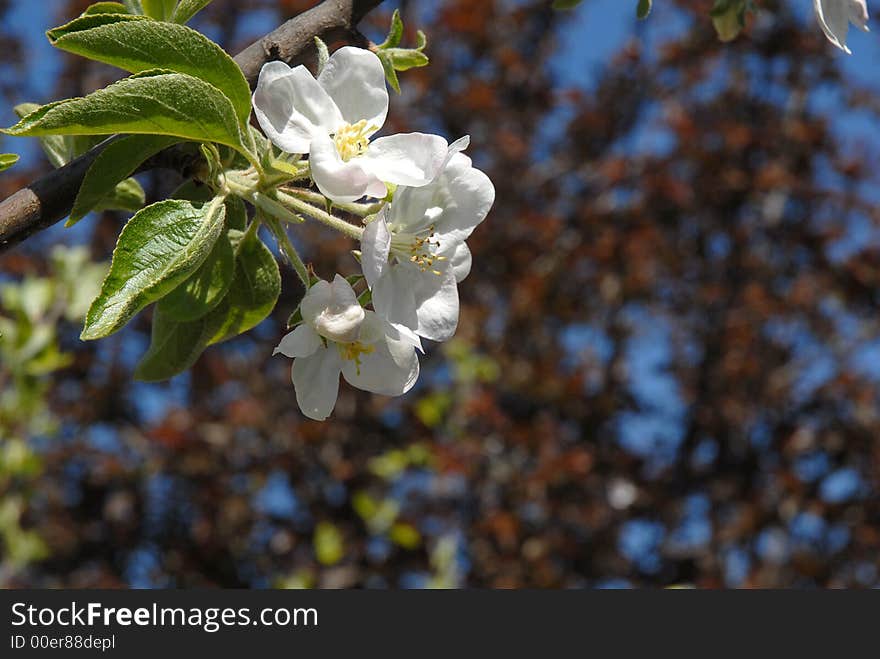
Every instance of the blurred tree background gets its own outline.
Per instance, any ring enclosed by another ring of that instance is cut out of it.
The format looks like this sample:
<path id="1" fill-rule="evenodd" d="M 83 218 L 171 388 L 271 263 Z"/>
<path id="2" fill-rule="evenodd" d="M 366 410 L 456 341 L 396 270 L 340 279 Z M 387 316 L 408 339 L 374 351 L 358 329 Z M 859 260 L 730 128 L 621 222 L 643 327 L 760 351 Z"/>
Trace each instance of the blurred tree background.
<path id="1" fill-rule="evenodd" d="M 636 24 L 635 1 L 588 0 L 575 12 L 552 11 L 548 0 L 407 0 L 382 4 L 362 29 L 380 42 L 393 8 L 401 7 L 408 30 L 426 30 L 432 66 L 402 74 L 403 95 L 392 99 L 391 132 L 429 129 L 453 138 L 470 133 L 472 157 L 498 187 L 496 207 L 471 240 L 475 267 L 462 289 L 462 321 L 455 341 L 429 349 L 419 385 L 403 399 L 380 399 L 343 386 L 334 416 L 324 424 L 305 420 L 296 408 L 287 359 L 270 356 L 302 291 L 290 269 L 277 313 L 248 335 L 209 350 L 190 372 L 160 386 L 132 381 L 132 368 L 149 343 L 148 316 L 105 341 L 81 344 L 71 288 L 92 286 L 94 263 L 107 261 L 124 216 L 106 211 L 66 231 L 59 225 L 0 258 L 3 330 L 0 346 L 0 585 L 43 587 L 601 587 L 688 584 L 704 587 L 867 587 L 880 585 L 880 413 L 880 166 L 880 49 L 874 37 L 858 34 L 852 59 L 838 56 L 814 23 L 809 0 L 763 0 L 743 38 L 719 44 L 707 14 L 709 0 L 657 0 L 650 20 Z M 86 0 L 1 0 L 3 125 L 13 124 L 12 104 L 83 94 L 120 76 L 118 71 L 51 50 L 40 32 L 82 12 Z M 303 0 L 215 0 L 195 24 L 233 53 L 314 2 Z M 345 238 L 306 224 L 295 237 L 320 274 L 355 272 Z M 3 197 L 49 167 L 35 145 L 5 138 L 2 149 L 24 153 L 22 162 L 0 178 Z M 180 183 L 173 173 L 158 172 L 142 177 L 149 198 Z"/>

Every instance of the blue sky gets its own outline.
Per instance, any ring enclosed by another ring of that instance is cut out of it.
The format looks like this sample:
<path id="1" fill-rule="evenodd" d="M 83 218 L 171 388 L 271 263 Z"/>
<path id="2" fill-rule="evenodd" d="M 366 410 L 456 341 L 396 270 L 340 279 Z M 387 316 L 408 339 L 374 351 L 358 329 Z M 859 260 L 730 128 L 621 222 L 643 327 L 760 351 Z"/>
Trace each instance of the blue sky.
<path id="1" fill-rule="evenodd" d="M 633 38 L 641 39 L 647 49 L 682 32 L 688 26 L 680 13 L 662 0 L 658 0 L 650 17 L 645 22 L 635 19 L 635 0 L 587 0 L 574 11 L 566 12 L 568 23 L 562 32 L 561 47 L 553 65 L 553 73 L 564 85 L 590 89 L 604 65 L 624 43 Z M 24 77 L 25 86 L 16 102 L 27 100 L 41 103 L 56 100 L 49 97 L 60 68 L 59 57 L 43 34 L 45 30 L 65 21 L 67 17 L 57 15 L 61 4 L 34 2 L 30 0 L 13 0 L 6 26 L 10 32 L 32 36 L 28 43 L 27 73 Z M 852 29 L 849 42 L 854 55 L 848 56 L 829 44 L 828 55 L 839 60 L 847 73 L 857 83 L 876 85 L 880 90 L 880 76 L 876 62 L 880 61 L 880 41 L 875 32 L 866 34 Z M 238 29 L 239 34 L 256 36 L 271 28 L 278 18 L 272 10 L 247 13 Z M 818 30 L 810 0 L 792 0 L 791 4 L 803 18 L 804 28 Z M 4 138 L 4 149 L 20 151 L 27 162 L 39 154 L 32 146 L 22 147 L 22 141 Z M 855 115 L 842 130 L 857 133 L 865 127 Z M 0 118 L 6 126 L 16 120 L 10 107 L 3 107 Z M 831 94 L 823 104 L 830 112 L 834 109 L 835 98 Z M 705 29 L 713 30 L 707 16 Z"/>
<path id="2" fill-rule="evenodd" d="M 595 78 L 595 74 L 610 57 L 630 38 L 641 38 L 648 48 L 681 32 L 688 24 L 682 18 L 682 14 L 662 0 L 654 1 L 654 9 L 647 20 L 641 22 L 635 18 L 636 0 L 586 0 L 571 15 L 570 23 L 563 33 L 561 56 L 557 59 L 556 72 L 570 83 L 589 88 Z M 876 32 L 864 33 L 852 28 L 848 42 L 853 54 L 849 56 L 828 44 L 828 56 L 840 59 L 847 73 L 860 83 L 880 84 L 880 76 L 876 63 L 880 61 L 880 41 Z M 789 0 L 789 4 L 803 20 L 805 29 L 820 30 L 813 14 L 812 0 Z M 713 30 L 708 15 L 705 20 L 705 29 Z M 771 17 L 764 13 L 762 19 Z"/>

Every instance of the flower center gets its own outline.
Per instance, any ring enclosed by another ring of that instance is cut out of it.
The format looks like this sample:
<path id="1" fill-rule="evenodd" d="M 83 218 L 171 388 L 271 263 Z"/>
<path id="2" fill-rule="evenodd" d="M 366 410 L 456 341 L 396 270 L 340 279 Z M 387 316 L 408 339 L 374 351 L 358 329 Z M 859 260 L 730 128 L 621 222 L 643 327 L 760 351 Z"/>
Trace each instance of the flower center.
<path id="1" fill-rule="evenodd" d="M 365 354 L 372 354 L 375 350 L 375 346 L 371 345 L 366 345 L 358 341 L 347 343 L 338 343 L 337 346 L 343 359 L 355 362 L 358 376 L 360 374 L 361 360 L 361 356 Z"/>
<path id="2" fill-rule="evenodd" d="M 441 271 L 435 268 L 435 264 L 446 261 L 447 257 L 438 255 L 440 242 L 435 236 L 435 228 L 433 224 L 426 230 L 418 234 L 402 232 L 393 232 L 391 240 L 391 252 L 401 260 L 407 260 L 414 264 L 423 272 L 429 271 L 438 276 L 442 275 Z"/>
<path id="3" fill-rule="evenodd" d="M 353 158 L 362 155 L 366 150 L 370 141 L 368 135 L 374 128 L 373 126 L 368 126 L 366 120 L 362 120 L 354 124 L 346 124 L 339 128 L 332 137 L 337 150 L 342 160 L 347 162 Z"/>

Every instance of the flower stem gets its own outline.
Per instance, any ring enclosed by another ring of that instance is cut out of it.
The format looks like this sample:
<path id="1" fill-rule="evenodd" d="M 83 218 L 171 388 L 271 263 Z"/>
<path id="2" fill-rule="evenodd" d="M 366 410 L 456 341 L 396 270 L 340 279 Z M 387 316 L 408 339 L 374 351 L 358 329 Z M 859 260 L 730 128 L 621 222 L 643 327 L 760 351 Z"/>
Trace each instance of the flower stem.
<path id="1" fill-rule="evenodd" d="M 243 171 L 226 171 L 224 174 L 224 180 L 226 188 L 232 193 L 252 203 L 257 184 L 254 176 L 249 174 L 250 170 Z"/>
<path id="2" fill-rule="evenodd" d="M 382 207 L 382 203 L 365 204 L 355 203 L 341 203 L 333 202 L 334 207 L 363 217 L 378 212 Z M 321 204 L 325 203 L 325 196 L 307 189 L 298 187 L 287 186 L 282 188 L 283 192 L 294 196 L 314 204 Z"/>
<path id="3" fill-rule="evenodd" d="M 259 158 L 258 155 L 258 151 L 254 135 L 249 126 L 246 126 L 242 132 L 246 134 L 248 143 L 246 148 L 242 152 L 254 168 L 261 178 L 266 174 L 265 173 Z"/>
<path id="4" fill-rule="evenodd" d="M 301 224 L 304 220 L 299 216 L 277 200 L 263 193 L 257 192 L 252 195 L 251 200 L 254 205 L 268 215 L 291 223 Z"/>
<path id="5" fill-rule="evenodd" d="M 295 270 L 306 290 L 310 287 L 310 279 L 308 270 L 295 247 L 290 240 L 284 228 L 276 218 L 272 216 L 264 214 L 264 218 L 265 222 L 272 232 L 275 237 L 282 252 Z"/>
<path id="6" fill-rule="evenodd" d="M 242 238 L 242 241 L 249 239 L 255 235 L 259 229 L 262 223 L 261 217 L 257 214 L 254 220 L 249 223 L 246 229 Z"/>
<path id="7" fill-rule="evenodd" d="M 307 161 L 290 162 L 282 159 L 273 159 L 270 164 L 271 169 L 283 174 L 283 181 L 291 181 L 302 180 L 310 178 L 310 168 Z M 301 163 L 302 167 L 299 166 Z"/>
<path id="8" fill-rule="evenodd" d="M 291 195 L 280 191 L 277 192 L 277 201 L 288 209 L 308 216 L 324 224 L 329 227 L 342 233 L 355 240 L 360 240 L 363 233 L 363 229 L 334 216 L 321 209 Z"/>

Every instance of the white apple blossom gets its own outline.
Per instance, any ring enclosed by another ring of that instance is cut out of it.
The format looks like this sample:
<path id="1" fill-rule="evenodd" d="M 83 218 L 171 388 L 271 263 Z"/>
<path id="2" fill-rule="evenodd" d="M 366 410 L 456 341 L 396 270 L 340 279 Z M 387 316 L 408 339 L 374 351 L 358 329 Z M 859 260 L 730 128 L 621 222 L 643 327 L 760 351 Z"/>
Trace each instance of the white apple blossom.
<path id="1" fill-rule="evenodd" d="M 419 188 L 399 187 L 394 197 L 366 227 L 362 239 L 362 268 L 372 292 L 372 301 L 377 313 L 391 322 L 406 326 L 422 337 L 437 341 L 449 340 L 456 330 L 459 312 L 458 283 L 470 273 L 471 254 L 465 242 L 477 225 L 485 219 L 495 199 L 494 186 L 485 174 L 472 166 L 471 160 L 461 152 L 468 144 L 468 137 L 450 145 L 443 171 L 431 184 Z"/>
<path id="2" fill-rule="evenodd" d="M 299 407 L 307 417 L 322 421 L 331 414 L 337 399 L 340 374 L 353 386 L 369 392 L 391 396 L 401 395 L 411 389 L 419 376 L 419 363 L 416 349 L 421 350 L 420 338 L 406 328 L 393 325 L 373 312 L 362 309 L 350 284 L 338 274 L 332 283 L 321 279 L 308 290 L 300 305 L 303 323 L 283 338 L 273 354 L 281 353 L 293 359 L 292 378 Z"/>
<path id="3" fill-rule="evenodd" d="M 850 22 L 865 32 L 869 31 L 868 23 L 868 14 L 866 0 L 814 0 L 816 15 L 821 28 L 830 42 L 850 55 L 851 51 L 846 44 Z"/>
<path id="4" fill-rule="evenodd" d="M 418 133 L 401 134 L 370 139 L 385 124 L 389 101 L 382 64 L 377 56 L 368 50 L 344 46 L 330 57 L 317 79 L 303 66 L 292 68 L 279 61 L 268 62 L 261 70 L 253 101 L 256 116 L 264 132 L 276 146 L 288 153 L 309 154 L 312 178 L 323 195 L 336 202 L 351 202 L 365 196 L 381 198 L 386 195 L 386 183 L 411 186 L 425 185 L 435 177 L 443 163 L 448 143 L 440 136 Z"/>

